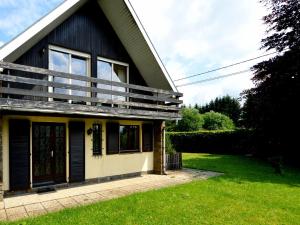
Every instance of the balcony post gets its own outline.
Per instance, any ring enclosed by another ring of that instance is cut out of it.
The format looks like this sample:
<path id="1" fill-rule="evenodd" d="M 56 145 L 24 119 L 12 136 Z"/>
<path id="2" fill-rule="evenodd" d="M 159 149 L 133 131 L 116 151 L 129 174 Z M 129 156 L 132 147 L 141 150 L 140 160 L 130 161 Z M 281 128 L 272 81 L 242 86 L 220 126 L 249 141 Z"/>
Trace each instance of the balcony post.
<path id="1" fill-rule="evenodd" d="M 165 122 L 163 121 L 158 121 L 154 122 L 154 168 L 154 173 L 157 174 L 161 175 L 165 174 L 165 139 L 164 135 L 165 127 Z"/>
<path id="2" fill-rule="evenodd" d="M 3 143 L 2 136 L 3 130 L 2 132 L 3 126 L 3 119 L 0 111 L 0 204 L 3 200 L 3 191 L 2 187 L 3 181 Z M 1 203 L 0 205 L 0 210 L 1 208 Z"/>

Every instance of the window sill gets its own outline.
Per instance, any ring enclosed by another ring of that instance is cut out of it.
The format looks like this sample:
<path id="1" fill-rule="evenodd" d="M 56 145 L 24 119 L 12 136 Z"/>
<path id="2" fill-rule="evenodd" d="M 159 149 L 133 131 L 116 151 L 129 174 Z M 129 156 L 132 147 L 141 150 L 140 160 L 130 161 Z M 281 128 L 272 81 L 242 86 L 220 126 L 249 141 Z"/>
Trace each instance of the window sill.
<path id="1" fill-rule="evenodd" d="M 106 153 L 106 155 L 120 155 L 133 154 L 144 153 L 140 151 L 122 151 L 124 152 L 112 153 Z"/>

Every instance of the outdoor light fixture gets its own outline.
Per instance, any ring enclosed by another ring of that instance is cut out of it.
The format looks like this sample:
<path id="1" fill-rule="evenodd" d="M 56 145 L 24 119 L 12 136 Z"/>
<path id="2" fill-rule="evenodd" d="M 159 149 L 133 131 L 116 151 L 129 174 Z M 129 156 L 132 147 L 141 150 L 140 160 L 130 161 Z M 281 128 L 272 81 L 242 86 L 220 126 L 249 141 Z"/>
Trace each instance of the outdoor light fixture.
<path id="1" fill-rule="evenodd" d="M 87 130 L 87 134 L 90 135 L 93 133 L 93 129 L 91 128 L 90 128 Z"/>

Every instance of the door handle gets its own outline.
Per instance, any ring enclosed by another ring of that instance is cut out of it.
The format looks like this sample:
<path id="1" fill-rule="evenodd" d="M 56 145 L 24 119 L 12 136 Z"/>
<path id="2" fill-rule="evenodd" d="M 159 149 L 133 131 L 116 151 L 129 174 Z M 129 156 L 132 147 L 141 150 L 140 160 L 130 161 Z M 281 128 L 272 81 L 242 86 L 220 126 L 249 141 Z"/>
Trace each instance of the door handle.
<path id="1" fill-rule="evenodd" d="M 53 158 L 54 154 L 53 149 L 51 152 L 51 158 Z"/>

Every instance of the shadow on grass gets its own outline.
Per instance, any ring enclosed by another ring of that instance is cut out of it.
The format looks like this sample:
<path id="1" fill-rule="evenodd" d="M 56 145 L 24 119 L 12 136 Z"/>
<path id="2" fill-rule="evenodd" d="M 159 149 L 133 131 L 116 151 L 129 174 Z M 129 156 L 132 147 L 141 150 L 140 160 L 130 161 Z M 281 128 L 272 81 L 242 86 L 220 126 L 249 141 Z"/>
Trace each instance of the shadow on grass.
<path id="1" fill-rule="evenodd" d="M 208 170 L 225 173 L 225 175 L 215 179 L 224 179 L 239 183 L 247 181 L 248 182 L 273 183 L 284 184 L 295 187 L 300 187 L 300 170 L 294 169 L 295 168 L 284 167 L 282 175 L 276 174 L 274 168 L 272 168 L 270 164 L 265 161 L 250 157 L 241 156 L 221 155 L 199 154 L 195 154 L 185 153 L 183 159 L 183 166 L 189 168 Z"/>

